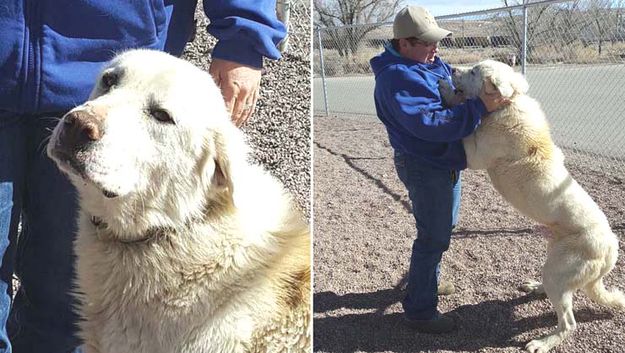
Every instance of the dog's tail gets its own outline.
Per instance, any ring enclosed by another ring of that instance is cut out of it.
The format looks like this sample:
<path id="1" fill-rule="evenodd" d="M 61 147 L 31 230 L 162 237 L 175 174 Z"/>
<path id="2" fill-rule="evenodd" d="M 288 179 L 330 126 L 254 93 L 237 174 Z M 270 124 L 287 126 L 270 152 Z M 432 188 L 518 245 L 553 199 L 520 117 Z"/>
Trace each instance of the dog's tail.
<path id="1" fill-rule="evenodd" d="M 621 291 L 617 289 L 607 290 L 604 285 L 602 278 L 600 278 L 587 285 L 584 289 L 587 295 L 594 301 L 602 305 L 612 308 L 620 310 L 625 310 L 625 294 Z"/>

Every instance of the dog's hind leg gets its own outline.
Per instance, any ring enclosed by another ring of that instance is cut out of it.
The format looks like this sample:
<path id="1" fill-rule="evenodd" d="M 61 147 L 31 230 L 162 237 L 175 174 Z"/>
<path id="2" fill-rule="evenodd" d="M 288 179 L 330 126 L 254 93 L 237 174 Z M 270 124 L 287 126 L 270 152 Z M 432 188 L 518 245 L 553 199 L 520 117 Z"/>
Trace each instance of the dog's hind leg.
<path id="1" fill-rule="evenodd" d="M 545 353 L 562 342 L 576 327 L 576 323 L 573 313 L 573 306 L 572 301 L 573 291 L 560 288 L 550 288 L 548 284 L 545 288 L 547 294 L 553 305 L 557 315 L 558 321 L 558 326 L 553 332 L 541 338 L 530 341 L 525 347 L 528 352 L 533 353 Z"/>

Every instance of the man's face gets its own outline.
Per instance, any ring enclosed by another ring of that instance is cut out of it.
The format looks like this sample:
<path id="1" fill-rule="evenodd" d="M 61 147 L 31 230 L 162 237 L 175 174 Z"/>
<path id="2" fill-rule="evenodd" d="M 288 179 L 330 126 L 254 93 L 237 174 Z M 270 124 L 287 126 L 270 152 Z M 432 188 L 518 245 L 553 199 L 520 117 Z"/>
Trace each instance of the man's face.
<path id="1" fill-rule="evenodd" d="M 434 61 L 435 57 L 438 52 L 438 42 L 425 42 L 418 39 L 412 38 L 408 38 L 399 40 L 400 54 L 405 57 L 422 63 L 431 63 Z"/>

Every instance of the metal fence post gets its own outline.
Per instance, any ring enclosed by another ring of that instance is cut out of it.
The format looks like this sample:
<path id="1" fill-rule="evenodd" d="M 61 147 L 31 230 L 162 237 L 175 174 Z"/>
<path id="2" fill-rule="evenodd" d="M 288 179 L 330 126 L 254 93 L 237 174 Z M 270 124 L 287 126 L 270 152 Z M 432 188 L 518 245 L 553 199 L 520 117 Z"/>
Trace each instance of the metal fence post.
<path id="1" fill-rule="evenodd" d="M 317 29 L 318 37 L 319 49 L 320 65 L 322 81 L 322 88 L 324 100 L 324 104 L 325 112 L 326 116 L 329 116 L 329 112 L 327 96 L 327 91 L 325 77 L 324 59 L 323 54 L 323 46 L 321 38 L 321 29 Z"/>
<path id="2" fill-rule="evenodd" d="M 276 10 L 278 18 L 286 27 L 287 31 L 286 35 L 283 40 L 278 44 L 280 52 L 284 53 L 288 50 L 288 46 L 290 26 L 290 18 L 291 4 L 291 0 L 279 0 L 276 4 L 277 8 Z"/>
<path id="3" fill-rule="evenodd" d="M 524 0 L 523 3 L 523 28 L 522 47 L 522 51 L 521 72 L 524 76 L 526 74 L 527 52 L 527 38 L 528 20 L 527 16 L 528 12 L 528 5 L 527 7 L 528 0 Z"/>

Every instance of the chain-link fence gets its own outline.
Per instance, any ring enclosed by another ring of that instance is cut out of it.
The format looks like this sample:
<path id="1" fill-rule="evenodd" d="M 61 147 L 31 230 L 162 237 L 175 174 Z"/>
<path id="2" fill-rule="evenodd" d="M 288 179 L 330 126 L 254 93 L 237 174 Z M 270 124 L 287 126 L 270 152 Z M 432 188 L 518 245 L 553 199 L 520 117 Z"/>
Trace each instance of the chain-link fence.
<path id="1" fill-rule="evenodd" d="M 287 35 L 284 40 L 280 43 L 279 47 L 281 52 L 285 53 L 289 51 L 289 46 L 293 45 L 302 47 L 298 44 L 304 44 L 305 47 L 309 48 L 310 32 L 311 7 L 309 2 L 305 0 L 278 0 L 276 3 L 276 10 L 278 17 L 287 27 Z"/>
<path id="2" fill-rule="evenodd" d="M 529 94 L 539 100 L 548 117 L 556 143 L 567 150 L 569 158 L 576 156 L 601 160 L 601 167 L 614 169 L 621 175 L 625 174 L 625 75 L 625 1 L 596 1 L 540 1 L 525 5 L 436 17 L 438 25 L 454 32 L 453 37 L 444 39 L 439 46 L 439 55 L 452 65 L 469 65 L 488 58 L 506 62 L 525 74 L 530 86 Z M 373 96 L 374 81 L 369 64 L 369 59 L 382 51 L 385 44 L 392 36 L 392 22 L 367 25 L 316 29 L 313 36 L 314 114 L 375 115 Z"/>

